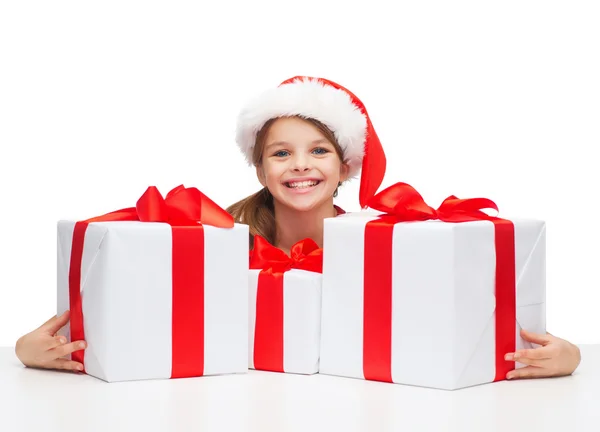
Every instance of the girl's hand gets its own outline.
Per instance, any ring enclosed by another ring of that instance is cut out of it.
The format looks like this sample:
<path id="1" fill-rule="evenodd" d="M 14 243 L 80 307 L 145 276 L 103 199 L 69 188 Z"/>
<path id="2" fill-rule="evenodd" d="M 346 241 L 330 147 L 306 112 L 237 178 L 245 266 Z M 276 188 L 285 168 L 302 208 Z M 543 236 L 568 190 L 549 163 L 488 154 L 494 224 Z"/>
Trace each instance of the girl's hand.
<path id="1" fill-rule="evenodd" d="M 505 360 L 512 361 L 517 361 L 527 365 L 526 367 L 510 371 L 506 377 L 507 379 L 530 378 L 555 377 L 569 375 L 573 373 L 580 363 L 581 359 L 580 351 L 578 347 L 565 340 L 561 339 L 550 334 L 542 335 L 529 332 L 525 330 L 521 330 L 521 335 L 525 340 L 542 346 L 532 349 L 524 349 L 511 353 L 505 354 Z"/>
<path id="2" fill-rule="evenodd" d="M 67 311 L 60 316 L 54 316 L 41 326 L 35 330 L 23 336 L 17 341 L 15 349 L 16 354 L 19 359 L 25 366 L 34 368 L 59 369 L 77 371 L 83 371 L 83 364 L 70 360 L 63 357 L 86 347 L 85 341 L 75 341 L 67 344 L 65 336 L 57 336 L 56 334 L 69 320 L 69 311 Z"/>

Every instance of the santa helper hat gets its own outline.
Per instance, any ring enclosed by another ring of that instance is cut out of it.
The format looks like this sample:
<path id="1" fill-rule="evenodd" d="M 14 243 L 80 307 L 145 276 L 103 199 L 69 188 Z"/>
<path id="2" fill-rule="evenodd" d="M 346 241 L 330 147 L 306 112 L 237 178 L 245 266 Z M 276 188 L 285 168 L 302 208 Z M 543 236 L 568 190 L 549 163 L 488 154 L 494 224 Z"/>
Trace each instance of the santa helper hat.
<path id="1" fill-rule="evenodd" d="M 297 76 L 284 81 L 277 87 L 266 91 L 248 103 L 239 114 L 236 135 L 236 141 L 248 163 L 252 166 L 252 156 L 257 134 L 267 121 L 274 118 L 296 116 L 315 119 L 327 126 L 334 134 L 343 152 L 344 161 L 349 165 L 349 179 L 361 173 L 360 180 L 359 200 L 361 208 L 365 208 L 369 200 L 377 191 L 384 177 L 386 166 L 385 154 L 363 103 L 352 92 L 340 85 L 327 79 L 304 76 Z"/>

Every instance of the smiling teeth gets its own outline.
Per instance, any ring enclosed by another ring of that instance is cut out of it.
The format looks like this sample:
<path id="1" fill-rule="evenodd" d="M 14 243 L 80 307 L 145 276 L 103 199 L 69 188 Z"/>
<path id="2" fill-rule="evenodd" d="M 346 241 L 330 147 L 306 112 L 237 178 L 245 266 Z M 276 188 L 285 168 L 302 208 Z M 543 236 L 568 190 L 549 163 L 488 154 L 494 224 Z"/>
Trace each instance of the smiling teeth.
<path id="1" fill-rule="evenodd" d="M 304 188 L 314 186 L 318 184 L 318 181 L 304 181 L 302 182 L 289 182 L 287 183 L 288 187 L 293 188 Z"/>

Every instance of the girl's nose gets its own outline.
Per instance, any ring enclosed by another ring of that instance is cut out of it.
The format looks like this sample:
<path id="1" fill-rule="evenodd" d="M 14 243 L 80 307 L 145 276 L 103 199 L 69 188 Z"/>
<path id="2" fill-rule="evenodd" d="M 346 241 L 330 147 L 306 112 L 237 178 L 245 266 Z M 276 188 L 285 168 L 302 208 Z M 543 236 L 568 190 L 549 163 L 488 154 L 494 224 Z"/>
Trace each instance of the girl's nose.
<path id="1" fill-rule="evenodd" d="M 310 169 L 310 163 L 309 158 L 303 155 L 295 155 L 293 161 L 293 170 L 298 172 L 307 171 Z"/>

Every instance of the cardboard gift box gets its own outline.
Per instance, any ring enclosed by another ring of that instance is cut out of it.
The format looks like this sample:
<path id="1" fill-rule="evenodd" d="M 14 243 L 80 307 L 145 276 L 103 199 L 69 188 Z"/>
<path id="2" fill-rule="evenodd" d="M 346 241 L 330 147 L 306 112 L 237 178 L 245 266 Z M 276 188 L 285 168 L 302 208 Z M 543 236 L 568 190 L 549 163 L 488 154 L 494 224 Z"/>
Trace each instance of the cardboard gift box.
<path id="1" fill-rule="evenodd" d="M 321 313 L 322 251 L 312 240 L 306 239 L 294 245 L 289 256 L 279 249 L 275 248 L 260 236 L 255 236 L 255 246 L 250 259 L 248 318 L 248 365 L 250 369 L 302 374 L 313 374 L 318 372 L 319 362 Z"/>
<path id="2" fill-rule="evenodd" d="M 132 380 L 176 378 L 247 372 L 247 296 L 249 234 L 247 225 L 234 224 L 231 216 L 196 189 L 181 186 L 172 190 L 164 200 L 155 187 L 150 187 L 133 208 L 123 209 L 83 221 L 58 221 L 58 283 L 57 310 L 59 314 L 70 308 L 70 323 L 61 330 L 68 340 L 86 339 L 89 348 L 72 353 L 72 359 L 84 363 L 86 373 L 108 382 Z"/>
<path id="3" fill-rule="evenodd" d="M 507 371 L 524 365 L 503 360 L 505 353 L 532 346 L 520 337 L 520 328 L 545 334 L 545 222 L 536 220 L 508 220 L 490 216 L 480 210 L 497 206 L 487 199 L 462 200 L 450 196 L 437 210 L 426 205 L 419 194 L 407 184 L 399 183 L 376 195 L 368 207 L 372 209 L 324 220 L 324 243 L 322 321 L 320 373 L 451 390 L 505 379 Z"/>

